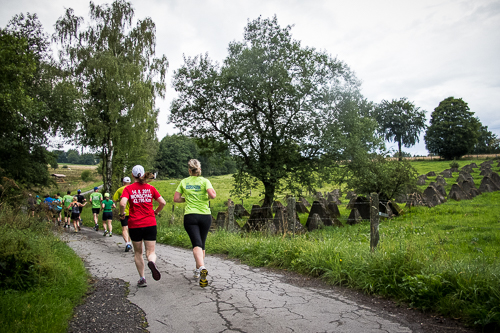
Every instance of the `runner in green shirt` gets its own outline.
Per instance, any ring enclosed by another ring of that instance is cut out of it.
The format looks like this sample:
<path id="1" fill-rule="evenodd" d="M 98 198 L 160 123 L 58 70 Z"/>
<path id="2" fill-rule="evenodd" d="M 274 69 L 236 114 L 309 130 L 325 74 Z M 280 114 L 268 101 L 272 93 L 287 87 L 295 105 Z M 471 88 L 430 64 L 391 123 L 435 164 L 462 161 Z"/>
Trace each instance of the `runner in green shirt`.
<path id="1" fill-rule="evenodd" d="M 190 177 L 183 179 L 178 186 L 174 195 L 174 202 L 181 203 L 186 202 L 184 218 L 184 227 L 191 241 L 194 256 L 196 264 L 196 268 L 194 271 L 194 277 L 199 280 L 199 285 L 205 288 L 208 284 L 207 277 L 208 271 L 204 265 L 205 251 L 205 244 L 206 240 L 212 220 L 211 211 L 209 205 L 209 199 L 216 199 L 216 193 L 210 181 L 201 176 L 201 165 L 198 160 L 193 159 L 188 162 L 188 169 Z"/>
<path id="2" fill-rule="evenodd" d="M 98 191 L 98 187 L 94 187 L 94 191 L 90 196 L 90 201 L 92 205 L 92 211 L 94 219 L 95 225 L 94 229 L 97 231 L 99 230 L 98 221 L 99 217 L 98 216 L 100 211 L 101 205 L 103 199 L 102 194 Z"/>
<path id="3" fill-rule="evenodd" d="M 71 191 L 67 191 L 67 193 L 62 199 L 64 210 L 64 219 L 65 225 L 64 223 L 64 228 L 68 228 L 70 227 L 71 219 L 71 212 L 69 208 L 69 206 L 73 200 L 73 196 L 70 195 Z"/>
<path id="4" fill-rule="evenodd" d="M 109 234 L 110 238 L 112 235 L 112 219 L 113 217 L 112 208 L 116 208 L 116 206 L 113 201 L 109 199 L 109 193 L 105 193 L 104 198 L 106 198 L 102 201 L 103 215 L 102 214 L 104 232 L 103 236 L 106 236 L 108 233 L 108 228 L 109 230 Z M 106 226 L 107 223 L 107 228 Z"/>

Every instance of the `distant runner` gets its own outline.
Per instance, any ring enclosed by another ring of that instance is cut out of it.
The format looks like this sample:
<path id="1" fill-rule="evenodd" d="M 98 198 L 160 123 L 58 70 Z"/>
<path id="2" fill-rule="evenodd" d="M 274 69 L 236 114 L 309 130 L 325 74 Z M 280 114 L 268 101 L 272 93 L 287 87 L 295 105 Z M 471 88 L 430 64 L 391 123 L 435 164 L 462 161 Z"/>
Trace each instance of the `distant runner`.
<path id="1" fill-rule="evenodd" d="M 39 196 L 40 195 L 36 195 L 36 206 L 35 210 L 37 214 L 37 217 L 39 217 L 39 213 L 41 212 L 42 208 L 41 204 L 42 202 L 42 201 Z"/>
<path id="2" fill-rule="evenodd" d="M 78 199 L 76 195 L 69 207 L 71 210 L 71 220 L 73 221 L 74 227 L 74 232 L 77 232 L 81 230 L 81 228 L 78 223 L 80 219 L 81 209 L 82 207 L 86 205 L 86 203 L 82 204 L 78 202 Z"/>
<path id="3" fill-rule="evenodd" d="M 70 195 L 71 193 L 72 192 L 68 190 L 66 195 L 62 198 L 63 203 L 64 215 L 64 219 L 65 225 L 64 223 L 64 228 L 70 228 L 71 218 L 71 212 L 69 207 L 71 203 L 73 200 L 73 196 Z"/>
<path id="4" fill-rule="evenodd" d="M 109 199 L 110 194 L 109 193 L 105 193 L 104 197 L 106 198 L 102 201 L 103 215 L 102 214 L 104 232 L 103 236 L 105 236 L 108 234 L 108 230 L 109 228 L 109 237 L 112 237 L 112 221 L 113 217 L 112 208 L 116 208 L 116 206 L 113 201 Z M 107 228 L 106 226 L 107 223 Z"/>
<path id="5" fill-rule="evenodd" d="M 81 196 L 81 192 L 80 188 L 77 192 L 77 200 L 82 206 L 80 207 L 83 207 L 85 205 L 86 201 L 85 197 L 82 194 Z M 79 222 L 78 225 L 81 229 L 81 223 L 82 221 L 81 216 L 82 208 L 80 208 Z"/>
<path id="6" fill-rule="evenodd" d="M 99 221 L 99 216 L 101 205 L 103 198 L 102 194 L 98 191 L 98 187 L 94 187 L 94 191 L 90 196 L 90 201 L 92 204 L 92 211 L 94 219 L 95 227 L 93 228 L 97 231 L 99 230 L 98 219 Z"/>
<path id="7" fill-rule="evenodd" d="M 125 210 L 125 218 L 120 220 L 122 227 L 122 235 L 124 240 L 126 244 L 125 248 L 125 252 L 129 252 L 132 248 L 132 245 L 131 240 L 129 234 L 128 226 L 129 210 L 129 203 L 127 203 Z M 113 197 L 113 201 L 119 203 L 122 194 L 125 187 L 129 185 L 131 181 L 129 177 L 124 177 L 122 182 L 123 186 L 118 189 L 115 193 Z"/>
<path id="8" fill-rule="evenodd" d="M 61 214 L 63 207 L 62 208 L 63 205 L 62 200 L 60 196 L 60 193 L 57 193 L 53 201 L 53 208 L 54 216 L 57 221 L 58 222 L 54 221 L 54 222 L 58 227 L 59 225 L 60 227 L 62 218 L 61 219 Z"/>
<path id="9" fill-rule="evenodd" d="M 28 214 L 29 216 L 34 217 L 35 212 L 36 208 L 36 199 L 32 197 L 32 195 L 33 194 L 29 193 L 27 202 L 29 207 L 30 212 Z"/>

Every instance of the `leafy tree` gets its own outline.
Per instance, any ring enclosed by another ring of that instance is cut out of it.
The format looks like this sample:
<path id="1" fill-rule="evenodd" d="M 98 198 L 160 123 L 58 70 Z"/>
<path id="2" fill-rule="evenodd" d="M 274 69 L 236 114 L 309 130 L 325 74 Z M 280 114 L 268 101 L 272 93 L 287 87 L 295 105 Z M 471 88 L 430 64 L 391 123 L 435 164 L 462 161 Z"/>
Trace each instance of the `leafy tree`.
<path id="1" fill-rule="evenodd" d="M 380 128 L 386 140 L 398 143 L 399 160 L 403 158 L 401 148 L 402 146 L 409 148 L 419 141 L 419 135 L 422 130 L 425 129 L 425 111 L 422 111 L 406 98 L 402 98 L 398 100 L 392 100 L 391 102 L 384 100 L 380 103 L 377 109 L 376 116 L 377 120 L 380 124 Z"/>
<path id="2" fill-rule="evenodd" d="M 313 182 L 316 175 L 341 158 L 340 152 L 344 152 L 346 137 L 351 133 L 342 130 L 341 118 L 348 107 L 354 111 L 355 117 L 360 118 L 360 107 L 363 101 L 359 93 L 359 84 L 354 75 L 344 63 L 314 48 L 302 47 L 299 41 L 293 40 L 290 33 L 291 27 L 280 28 L 275 16 L 273 19 L 258 19 L 249 22 L 245 30 L 243 41 L 229 43 L 229 54 L 221 66 L 211 61 L 207 55 L 185 59 L 184 65 L 174 72 L 173 84 L 179 95 L 172 103 L 170 121 L 193 137 L 207 141 L 220 142 L 228 147 L 238 163 L 238 172 L 234 177 L 243 188 L 257 178 L 264 186 L 264 206 L 270 206 L 276 191 L 281 187 L 294 191 L 299 190 L 297 184 L 307 184 Z"/>
<path id="3" fill-rule="evenodd" d="M 74 15 L 73 9 L 67 9 L 65 15 L 59 18 L 56 24 L 56 32 L 53 38 L 62 44 L 61 60 L 69 65 L 75 78 L 81 83 L 80 88 L 84 100 L 83 115 L 79 120 L 80 127 L 77 132 L 78 142 L 97 151 L 103 160 L 102 174 L 106 193 L 117 186 L 125 170 L 139 163 L 149 168 L 157 146 L 156 134 L 158 109 L 154 106 L 156 97 L 164 97 L 166 71 L 168 64 L 166 57 L 155 58 L 156 30 L 154 22 L 149 18 L 138 20 L 133 27 L 134 10 L 129 2 L 117 0 L 110 5 L 96 5 L 90 1 L 90 20 L 87 26 L 83 26 L 83 18 Z"/>
<path id="4" fill-rule="evenodd" d="M 64 72 L 59 69 L 52 60 L 50 53 L 48 36 L 44 33 L 41 24 L 36 15 L 25 15 L 21 14 L 13 17 L 5 29 L 0 30 L 0 110 L 1 114 L 0 131 L 0 167 L 5 175 L 22 184 L 29 186 L 44 186 L 49 184 L 48 165 L 55 164 L 54 156 L 47 151 L 48 139 L 51 135 L 60 134 L 67 136 L 72 133 L 76 126 L 69 117 L 72 113 L 77 112 L 77 105 L 75 101 L 77 93 L 72 84 L 66 77 Z"/>
<path id="5" fill-rule="evenodd" d="M 194 141 L 183 135 L 177 134 L 170 136 L 166 136 L 161 140 L 156 160 L 155 166 L 158 171 L 158 176 L 163 177 L 180 178 L 188 176 L 187 164 L 190 159 L 197 158 L 198 154 L 198 150 Z"/>
<path id="6" fill-rule="evenodd" d="M 393 199 L 399 194 L 404 192 L 409 188 L 413 188 L 416 186 L 417 172 L 410 162 L 406 160 L 399 161 L 386 159 L 379 155 L 370 156 L 368 155 L 364 158 L 357 158 L 346 163 L 346 170 L 349 174 L 349 177 L 346 177 L 346 182 L 347 188 L 353 189 L 358 195 L 368 195 L 373 192 L 378 193 L 382 199 L 388 200 Z"/>
<path id="7" fill-rule="evenodd" d="M 459 98 L 449 97 L 442 101 L 435 109 L 431 116 L 430 125 L 427 129 L 425 136 L 426 147 L 429 152 L 440 156 L 446 159 L 458 158 L 472 151 L 477 142 L 480 125 L 479 121 L 470 110 L 466 102 Z"/>
<path id="8" fill-rule="evenodd" d="M 175 134 L 171 136 L 166 136 L 161 140 L 157 156 L 155 162 L 155 167 L 158 171 L 160 177 L 180 178 L 188 176 L 187 164 L 189 160 L 195 158 L 201 161 L 202 168 L 203 175 L 217 175 L 233 173 L 236 171 L 233 159 L 229 154 L 229 150 L 225 147 L 221 150 L 209 146 L 198 140 L 187 137 L 181 134 Z"/>
<path id="9" fill-rule="evenodd" d="M 500 141 L 496 135 L 490 131 L 488 131 L 488 126 L 481 125 L 479 129 L 478 141 L 474 148 L 473 153 L 478 154 L 491 154 L 500 152 Z"/>

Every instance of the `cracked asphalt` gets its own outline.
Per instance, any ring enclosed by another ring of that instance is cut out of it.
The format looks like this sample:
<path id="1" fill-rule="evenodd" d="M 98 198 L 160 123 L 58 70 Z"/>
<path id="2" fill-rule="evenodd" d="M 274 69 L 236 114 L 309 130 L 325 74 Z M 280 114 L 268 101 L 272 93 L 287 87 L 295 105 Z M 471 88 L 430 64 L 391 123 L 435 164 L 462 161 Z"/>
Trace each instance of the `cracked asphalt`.
<path id="1" fill-rule="evenodd" d="M 192 276 L 194 261 L 191 251 L 160 244 L 156 246 L 158 268 L 162 274 L 161 281 L 154 281 L 146 265 L 146 278 L 149 285 L 145 288 L 138 288 L 136 284 L 139 277 L 133 259 L 133 252 L 125 253 L 122 236 L 103 237 L 101 232 L 96 232 L 89 228 L 83 228 L 80 233 L 64 232 L 60 236 L 85 262 L 90 273 L 97 278 L 112 279 L 121 279 L 130 284 L 128 300 L 140 308 L 145 312 L 150 332 L 370 332 L 423 332 L 416 323 L 407 323 L 404 318 L 383 310 L 361 304 L 333 290 L 312 287 L 296 286 L 285 282 L 281 273 L 251 267 L 214 256 L 206 256 L 206 266 L 209 272 L 209 287 L 201 288 Z"/>

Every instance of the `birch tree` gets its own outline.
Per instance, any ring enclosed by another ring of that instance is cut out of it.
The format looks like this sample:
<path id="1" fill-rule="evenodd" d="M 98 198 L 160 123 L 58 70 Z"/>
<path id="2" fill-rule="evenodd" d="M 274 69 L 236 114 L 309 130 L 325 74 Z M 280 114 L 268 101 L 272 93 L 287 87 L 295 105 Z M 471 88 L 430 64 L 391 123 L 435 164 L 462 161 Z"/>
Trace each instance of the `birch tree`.
<path id="1" fill-rule="evenodd" d="M 101 155 L 103 163 L 102 171 L 105 191 L 110 192 L 114 185 L 118 184 L 126 169 L 134 164 L 143 163 L 150 153 L 148 148 L 156 139 L 158 109 L 154 106 L 156 97 L 164 97 L 165 89 L 165 79 L 168 62 L 165 56 L 156 57 L 156 30 L 154 22 L 150 18 L 134 21 L 134 8 L 129 3 L 122 0 L 117 0 L 111 4 L 97 5 L 90 1 L 90 17 L 86 25 L 83 18 L 75 15 L 71 8 L 67 9 L 64 15 L 58 19 L 53 39 L 61 45 L 60 60 L 69 66 L 80 85 L 83 97 L 83 116 L 75 121 L 79 122 L 76 140 L 81 144 L 89 147 Z"/>

